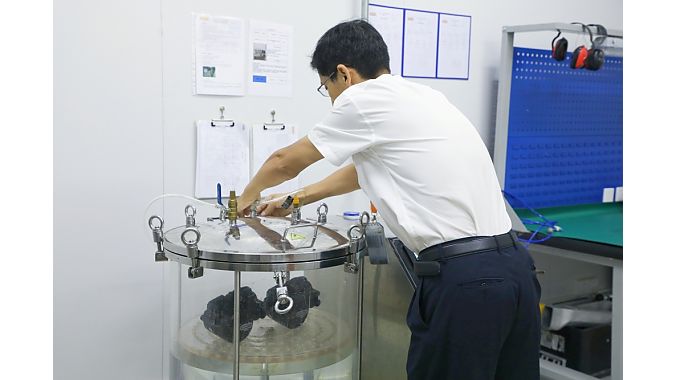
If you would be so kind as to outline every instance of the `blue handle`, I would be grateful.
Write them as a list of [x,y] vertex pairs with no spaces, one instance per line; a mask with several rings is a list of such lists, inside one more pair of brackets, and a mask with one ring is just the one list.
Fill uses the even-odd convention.
[[222,206],[223,205],[222,201],[221,184],[219,183],[217,183],[217,203]]

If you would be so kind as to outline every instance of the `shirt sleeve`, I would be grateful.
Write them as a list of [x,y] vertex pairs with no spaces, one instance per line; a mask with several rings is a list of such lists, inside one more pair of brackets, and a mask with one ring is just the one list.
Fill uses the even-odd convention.
[[307,137],[316,148],[328,161],[337,166],[341,165],[352,155],[368,148],[374,144],[374,135],[371,127],[351,98],[341,95],[336,100],[329,114],[310,131]]

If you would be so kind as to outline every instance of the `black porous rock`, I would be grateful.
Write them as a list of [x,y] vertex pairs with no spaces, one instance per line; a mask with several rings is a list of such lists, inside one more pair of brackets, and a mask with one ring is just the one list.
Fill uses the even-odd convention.
[[[225,295],[220,295],[208,302],[207,308],[200,318],[206,329],[229,342],[233,341],[234,290]],[[240,333],[239,340],[241,341],[247,337],[253,328],[253,321],[266,317],[262,304],[250,287],[241,287],[240,292]]]
[[274,306],[277,300],[277,295],[276,291],[279,286],[275,286],[269,289],[263,302],[266,315],[287,328],[293,329],[302,325],[306,318],[310,308],[321,305],[319,300],[320,291],[314,289],[305,276],[293,278],[286,282],[287,295],[294,300],[292,308],[287,314],[279,314],[274,310]]

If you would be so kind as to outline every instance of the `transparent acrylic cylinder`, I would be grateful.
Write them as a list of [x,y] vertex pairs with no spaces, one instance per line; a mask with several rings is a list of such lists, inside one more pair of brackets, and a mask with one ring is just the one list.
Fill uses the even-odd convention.
[[[306,319],[300,327],[289,329],[268,316],[253,321],[250,332],[240,343],[239,378],[243,380],[264,379],[290,380],[327,379],[337,380],[357,378],[358,367],[358,308],[359,274],[345,271],[343,264],[327,268],[290,272],[290,278],[304,276],[319,293],[320,304],[309,309]],[[203,277],[192,279],[187,278],[187,266],[172,261],[167,263],[165,275],[165,352],[168,357],[168,380],[220,380],[233,379],[235,345],[206,329],[200,317],[206,309],[209,301],[221,295],[226,295],[234,289],[235,271],[205,269]],[[241,277],[240,288],[249,287],[262,302],[269,289],[277,285],[271,272],[239,272]]]

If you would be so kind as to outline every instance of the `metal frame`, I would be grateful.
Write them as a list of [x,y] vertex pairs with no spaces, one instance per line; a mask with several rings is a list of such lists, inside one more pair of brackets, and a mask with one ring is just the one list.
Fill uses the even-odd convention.
[[[611,258],[598,256],[592,254],[584,253],[572,250],[566,250],[541,244],[531,244],[528,249],[534,255],[543,254],[612,268],[612,280],[613,302],[611,329],[611,375],[613,380],[618,380],[622,379],[622,349],[623,345],[622,332],[623,290],[623,261]],[[541,374],[548,379],[555,380],[573,380],[596,379],[583,373],[542,360],[540,360]]]
[[[494,149],[493,155],[494,165],[501,186],[504,190],[510,102],[514,40],[514,33],[543,32],[555,32],[559,31],[579,34],[587,33],[581,25],[564,23],[549,23],[528,25],[506,26],[502,28],[501,61],[499,75],[498,97]],[[543,245],[534,244],[529,247],[530,252],[557,256],[612,268],[613,303],[612,322],[611,375],[613,380],[622,379],[622,290],[623,279],[622,261],[593,255],[572,250],[565,250]],[[541,374],[548,379],[559,380],[577,380],[596,379],[583,373],[548,362],[540,359]],[[623,32],[619,30],[608,29],[608,38],[623,39]],[[510,215],[514,223],[519,222],[515,215]]]
[[[236,262],[216,261],[199,259],[200,266],[209,269],[230,271],[253,272],[267,272],[290,271],[309,270],[320,269],[335,266],[342,265],[349,261],[351,254],[344,255],[320,260],[279,263],[250,263]],[[165,250],[165,254],[171,261],[175,261],[188,266],[192,263],[190,258],[184,255]]]
[[[514,45],[514,33],[541,32],[554,32],[558,31],[582,34],[586,32],[581,25],[564,23],[550,23],[548,24],[541,24],[510,26],[505,26],[502,30],[501,61],[499,74],[498,95],[494,150],[493,158],[494,164],[501,187],[504,188],[509,115],[513,55]],[[608,38],[613,38],[622,39],[623,35],[621,30],[608,29]]]

